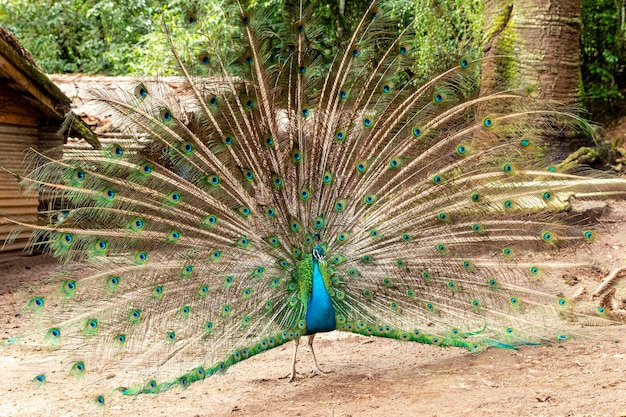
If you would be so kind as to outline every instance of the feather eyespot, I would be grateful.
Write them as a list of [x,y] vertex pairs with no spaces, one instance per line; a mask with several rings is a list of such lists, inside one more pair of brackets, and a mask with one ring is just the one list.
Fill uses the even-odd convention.
[[187,24],[192,25],[196,23],[197,22],[197,18],[195,14],[193,13],[188,13],[185,17],[185,21]]
[[198,57],[199,62],[203,65],[208,65],[210,62],[210,57],[208,53],[206,52],[202,52]]
[[593,241],[596,237],[596,236],[595,232],[588,230],[584,230],[583,233],[584,238],[588,241]]
[[149,163],[142,163],[144,164],[140,164],[137,168],[142,175],[147,176],[151,174],[153,170],[152,165]]
[[164,122],[168,122],[172,120],[173,119],[172,114],[170,111],[165,109],[166,110],[162,110],[160,114],[161,117]]
[[469,145],[463,144],[459,144],[456,149],[456,154],[459,156],[463,157],[467,156],[470,152],[470,148]]
[[148,92],[145,86],[143,85],[137,85],[139,86],[135,87],[135,96],[139,99],[143,99],[148,96]]
[[118,158],[122,157],[124,153],[123,149],[120,145],[116,144],[112,146],[112,155],[117,158]]
[[74,242],[74,238],[73,234],[69,233],[63,233],[61,236],[61,241],[62,245],[67,247],[71,246]]
[[84,171],[78,168],[74,170],[73,175],[74,179],[80,183],[84,182],[86,178],[86,175]]

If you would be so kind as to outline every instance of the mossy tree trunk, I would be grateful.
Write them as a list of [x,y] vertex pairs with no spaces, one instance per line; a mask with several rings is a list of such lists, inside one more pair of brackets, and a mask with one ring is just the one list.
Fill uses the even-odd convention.
[[578,104],[580,87],[580,66],[579,53],[581,29],[580,0],[485,0],[485,32],[484,53],[485,57],[502,55],[514,57],[514,60],[489,60],[484,64],[482,86],[486,92],[492,90],[496,82],[512,87],[524,87],[537,86],[541,97],[568,105]]

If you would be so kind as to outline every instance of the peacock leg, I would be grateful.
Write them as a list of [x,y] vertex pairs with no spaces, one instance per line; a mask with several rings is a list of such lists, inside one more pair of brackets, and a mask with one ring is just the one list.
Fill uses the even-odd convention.
[[316,333],[309,335],[308,341],[308,345],[313,358],[313,368],[311,374],[311,376],[322,375],[326,375],[327,373],[322,371],[319,367],[315,354],[313,347],[313,342],[316,335]]
[[294,347],[292,363],[291,372],[289,376],[288,382],[293,382],[295,378],[296,374],[296,361],[297,351],[300,339],[300,337],[294,339]]

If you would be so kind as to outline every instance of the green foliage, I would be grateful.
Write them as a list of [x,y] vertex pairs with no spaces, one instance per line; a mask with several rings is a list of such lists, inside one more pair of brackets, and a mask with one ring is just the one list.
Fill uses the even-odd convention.
[[[130,2],[123,0],[52,0],[44,2],[37,0],[9,0],[0,4],[0,24],[14,32],[47,73],[77,72],[116,75],[175,75],[178,70],[170,52],[170,46],[162,28],[167,26],[169,35],[182,55],[192,56],[202,45],[199,40],[205,39],[216,44],[224,56],[228,56],[242,52],[234,50],[235,39],[240,36],[236,10],[226,0],[138,0]],[[434,72],[456,64],[459,56],[478,49],[482,32],[482,17],[481,0],[388,0],[386,7],[390,19],[398,23],[398,29],[406,26],[415,15],[415,36],[411,46],[416,58],[415,74],[424,79]],[[332,57],[339,43],[355,28],[368,3],[363,1],[347,0],[342,14],[337,0],[320,0],[315,3],[313,16],[322,33],[315,46],[326,56]],[[252,13],[265,19],[278,22],[286,15],[285,0],[250,0],[249,5]],[[189,25],[186,19],[192,15],[200,25]]]
[[64,0],[44,2],[37,0],[11,0],[0,4],[0,24],[15,33],[27,49],[31,51],[41,66],[49,72],[122,73],[126,72],[125,58],[141,36],[155,29],[150,17],[156,10],[155,2],[150,0],[137,0],[129,2],[123,0],[99,1]]
[[52,0],[48,3],[37,0],[10,0],[0,4],[0,24],[15,33],[24,45],[35,57],[40,66],[48,73],[78,72],[116,75],[135,74],[170,75],[176,71],[175,63],[169,58],[171,54],[167,40],[161,28],[166,25],[177,43],[190,44],[200,38],[199,34],[185,29],[185,17],[196,12],[215,28],[210,35],[215,38],[223,37],[233,26],[225,23],[220,1],[212,0],[185,1],[181,0],[136,0],[129,2],[125,0]]
[[[220,2],[215,0],[200,0],[193,2],[181,0],[167,1],[159,0],[163,5],[153,19],[159,23],[154,30],[142,36],[131,48],[126,56],[127,73],[137,75],[179,75],[179,68],[172,56],[170,44],[162,28],[167,28],[167,33],[184,60],[194,60],[200,49],[206,48],[205,42],[216,43],[225,55],[232,53],[233,45],[232,38],[236,36],[238,25],[234,18],[235,14],[227,15]],[[189,24],[190,17],[194,20],[200,24]]]
[[[414,19],[414,29],[415,35],[410,45],[415,61],[414,71],[417,78],[428,79],[435,73],[457,65],[460,57],[467,55],[477,55],[482,41],[483,27],[483,0],[390,0],[385,2],[388,16],[392,21],[397,22],[398,31],[405,27]],[[315,11],[318,22],[326,29],[323,45],[328,52],[344,36],[354,30],[367,7],[368,1],[347,0],[343,16],[339,12],[336,0],[319,1]]]
[[626,28],[623,23],[625,0],[582,0],[581,9],[583,24],[581,54],[582,62],[581,69],[584,92],[584,100],[586,107],[598,117],[602,117],[613,112],[619,101],[624,99],[624,90],[626,86],[625,74],[626,58]]
[[460,58],[465,55],[478,57],[484,29],[483,12],[483,0],[415,0],[415,19],[416,37],[414,47],[417,73],[419,78],[428,79],[433,74],[457,65]]

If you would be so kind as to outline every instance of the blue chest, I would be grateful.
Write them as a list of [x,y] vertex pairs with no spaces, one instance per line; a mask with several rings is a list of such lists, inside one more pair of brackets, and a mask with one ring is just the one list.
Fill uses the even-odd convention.
[[332,331],[336,328],[335,314],[332,305],[332,300],[325,286],[319,266],[318,261],[314,259],[313,264],[313,272],[311,296],[308,301],[308,305],[305,317],[306,321],[306,328],[307,334]]

